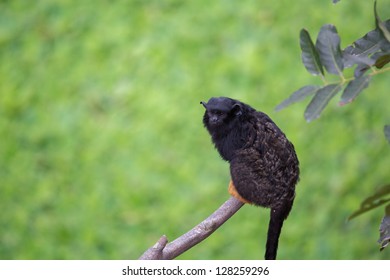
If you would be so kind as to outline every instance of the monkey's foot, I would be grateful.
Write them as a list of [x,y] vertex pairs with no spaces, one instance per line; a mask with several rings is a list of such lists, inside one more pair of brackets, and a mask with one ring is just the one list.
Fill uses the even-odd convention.
[[229,191],[230,195],[234,197],[243,203],[251,204],[251,202],[250,202],[239,195],[239,194],[236,189],[236,188],[233,183],[232,180],[229,182],[228,193]]

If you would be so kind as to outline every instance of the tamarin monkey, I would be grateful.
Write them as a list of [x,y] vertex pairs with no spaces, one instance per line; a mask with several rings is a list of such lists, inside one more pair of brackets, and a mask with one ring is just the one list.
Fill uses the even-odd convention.
[[299,162],[293,145],[278,127],[265,113],[257,111],[248,105],[236,100],[225,97],[213,97],[207,103],[200,102],[206,109],[203,119],[204,125],[210,134],[213,142],[221,157],[230,163],[231,181],[229,185],[230,194],[243,202],[263,207],[270,208],[270,218],[267,237],[265,259],[276,259],[279,239],[284,220],[289,216],[295,196],[295,186],[299,178]]

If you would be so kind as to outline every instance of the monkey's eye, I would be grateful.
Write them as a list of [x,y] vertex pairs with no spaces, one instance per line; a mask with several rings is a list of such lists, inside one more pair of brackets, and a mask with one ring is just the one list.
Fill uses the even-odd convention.
[[222,116],[223,114],[223,112],[218,110],[215,110],[213,113],[218,116]]

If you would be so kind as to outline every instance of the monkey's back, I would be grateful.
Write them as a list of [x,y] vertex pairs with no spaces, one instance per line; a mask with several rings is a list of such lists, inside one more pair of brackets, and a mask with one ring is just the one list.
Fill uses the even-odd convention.
[[246,143],[241,149],[236,150],[234,156],[230,162],[231,177],[238,192],[242,197],[256,205],[276,209],[281,207],[287,200],[293,202],[295,195],[295,186],[299,178],[299,164],[293,144],[287,139],[285,135],[267,115],[261,112],[253,112],[248,120],[249,124],[249,130],[241,137],[245,137]]

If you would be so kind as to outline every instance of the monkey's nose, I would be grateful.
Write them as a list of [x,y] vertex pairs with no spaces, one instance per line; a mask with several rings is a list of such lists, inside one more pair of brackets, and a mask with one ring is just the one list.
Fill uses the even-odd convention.
[[218,121],[218,117],[214,116],[213,117],[209,117],[211,118],[209,119],[212,124],[216,124]]

